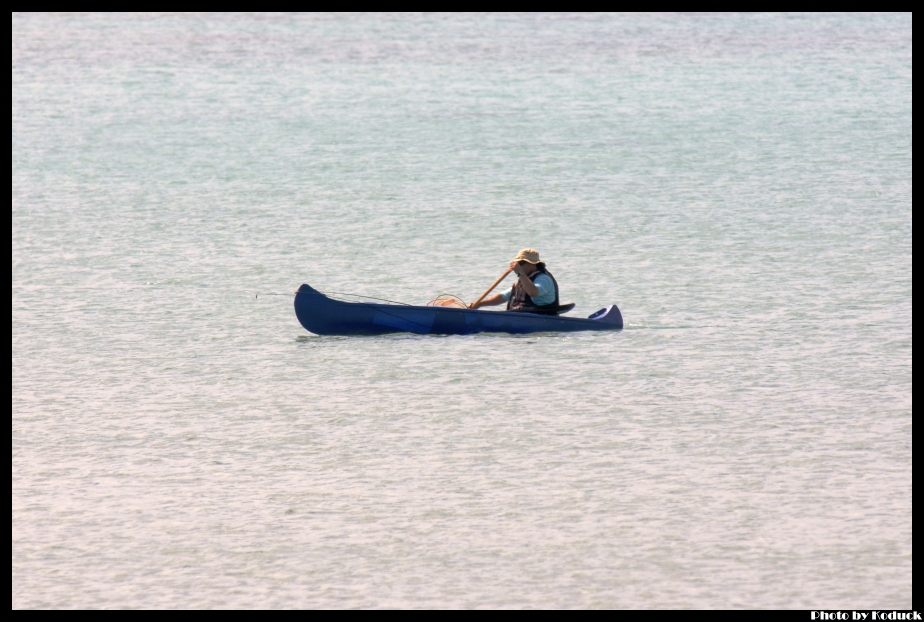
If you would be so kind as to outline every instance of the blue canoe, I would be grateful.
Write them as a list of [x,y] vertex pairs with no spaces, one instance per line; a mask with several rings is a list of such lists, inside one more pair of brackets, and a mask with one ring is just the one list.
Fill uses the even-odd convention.
[[474,310],[448,307],[424,306],[361,302],[347,302],[333,299],[303,283],[296,293],[294,303],[297,319],[306,330],[319,335],[378,335],[401,332],[421,334],[464,335],[486,332],[500,332],[518,334],[541,332],[568,332],[594,330],[619,330],[623,328],[623,319],[616,305],[606,307],[586,318],[576,318],[520,312]]

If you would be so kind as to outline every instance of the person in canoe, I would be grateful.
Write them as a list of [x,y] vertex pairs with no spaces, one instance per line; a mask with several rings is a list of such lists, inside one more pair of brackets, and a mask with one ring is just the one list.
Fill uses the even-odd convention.
[[558,285],[551,273],[547,271],[545,263],[541,262],[538,251],[531,249],[522,249],[510,263],[510,269],[519,277],[509,291],[493,295],[470,305],[470,308],[475,309],[486,306],[495,306],[506,303],[508,311],[529,312],[545,314],[557,314],[560,310]]

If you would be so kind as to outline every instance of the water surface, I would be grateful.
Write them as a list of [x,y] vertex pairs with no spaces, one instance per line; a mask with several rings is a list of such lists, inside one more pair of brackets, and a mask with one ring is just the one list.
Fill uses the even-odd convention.
[[[912,505],[912,32],[910,15],[340,16],[13,15],[12,22],[12,607],[714,607],[911,608]],[[617,302],[628,324],[622,333],[513,336],[339,338],[310,336],[298,324],[288,297],[300,283],[420,304],[443,292],[474,300],[524,246],[537,248],[580,315]]]

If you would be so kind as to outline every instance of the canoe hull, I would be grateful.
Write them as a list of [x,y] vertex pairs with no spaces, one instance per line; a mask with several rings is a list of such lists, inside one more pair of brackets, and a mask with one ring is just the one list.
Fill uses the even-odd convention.
[[602,309],[589,318],[574,318],[527,313],[472,310],[447,307],[409,306],[379,303],[358,303],[333,300],[304,283],[297,291],[294,302],[296,316],[303,327],[310,332],[321,335],[365,336],[404,332],[441,335],[468,335],[486,332],[500,332],[514,334],[524,334],[538,332],[568,332],[592,330],[619,330],[623,328],[621,313],[615,305]]

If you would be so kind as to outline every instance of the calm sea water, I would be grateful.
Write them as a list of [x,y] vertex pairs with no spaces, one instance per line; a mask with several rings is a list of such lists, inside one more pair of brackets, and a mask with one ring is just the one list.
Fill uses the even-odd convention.
[[[912,607],[912,16],[908,15],[338,16],[13,15],[12,20],[12,607]],[[299,327],[288,296],[300,284],[421,304],[443,292],[474,300],[522,246],[537,248],[580,315],[617,302],[628,324],[622,333],[525,336],[334,338],[312,336]]]

